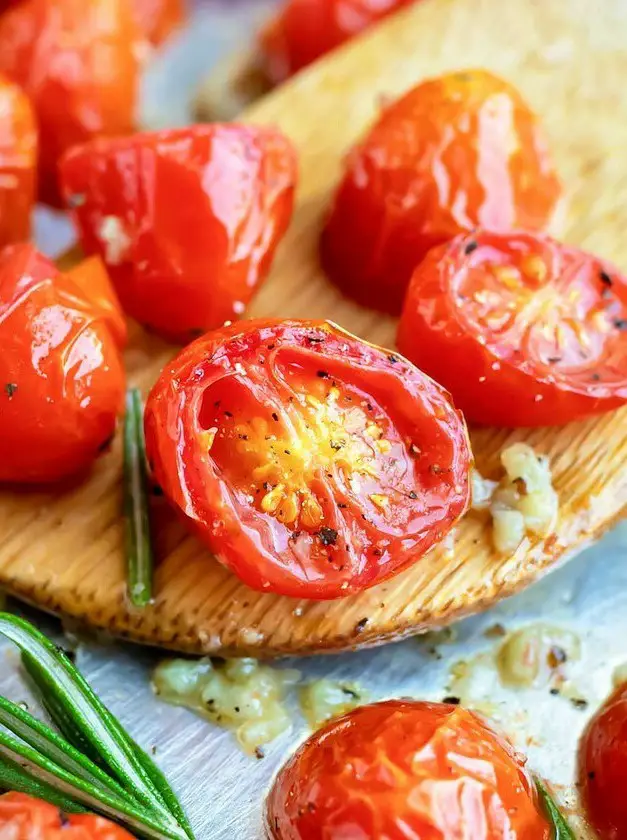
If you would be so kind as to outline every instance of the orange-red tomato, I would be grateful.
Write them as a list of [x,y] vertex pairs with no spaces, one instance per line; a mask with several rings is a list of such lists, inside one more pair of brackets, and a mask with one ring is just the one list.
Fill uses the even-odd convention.
[[136,20],[140,29],[153,45],[158,46],[166,40],[175,30],[181,26],[185,18],[184,0],[132,0]]
[[612,265],[574,247],[565,246],[543,234],[523,233],[500,234],[478,231],[433,249],[416,269],[408,291],[398,333],[398,346],[408,358],[448,388],[468,419],[481,423],[510,426],[556,425],[615,408],[627,402],[627,278]]
[[386,108],[364,140],[351,153],[321,241],[322,262],[329,276],[345,293],[362,304],[398,314],[412,271],[430,248],[479,225],[494,230],[541,229],[550,222],[560,195],[560,185],[549,161],[536,119],[514,87],[484,70],[468,70],[425,81]]
[[31,220],[31,213],[35,197],[35,186],[37,159],[37,132],[34,116],[30,102],[22,90],[7,79],[0,75],[0,248],[12,243],[27,240],[30,234]]
[[0,15],[0,70],[20,85],[32,100],[40,127],[40,196],[46,201],[58,204],[57,163],[63,152],[73,145],[100,135],[117,135],[131,132],[135,125],[135,111],[141,61],[147,44],[136,25],[128,0],[23,0]]
[[210,333],[188,346],[163,372],[145,404],[146,448],[158,484],[218,558],[250,587],[297,597],[331,600],[371,586],[413,564],[451,529],[468,505],[470,451],[465,425],[445,391],[402,358],[360,340],[327,322],[262,320],[241,322]]
[[623,793],[627,779],[627,685],[621,685],[597,712],[582,737],[579,757],[580,787],[588,818],[602,840],[625,840],[627,836],[627,801]]
[[91,814],[66,814],[53,805],[22,793],[10,792],[0,796],[0,837],[9,840],[132,840],[132,835],[117,825],[99,816]]
[[61,162],[60,172],[66,200],[73,209],[85,251],[101,253],[108,266],[124,308],[141,323],[174,340],[186,341],[241,315],[270,268],[275,250],[290,221],[297,173],[295,152],[287,139],[275,130],[248,126],[213,124],[111,140],[99,140],[73,150]]
[[272,82],[277,84],[395,11],[417,0],[287,0],[279,12],[260,33],[258,46],[265,73]]
[[521,757],[478,716],[457,706],[405,700],[393,700],[359,708],[333,721],[312,736],[282,768],[270,793],[267,809],[268,826],[275,840],[402,840],[409,838],[429,840],[548,840],[552,835],[548,821],[540,807],[534,783],[526,771]]
[[124,374],[120,351],[125,338],[125,323],[103,267],[98,261],[90,260],[65,275],[30,245],[7,246],[0,255],[0,481],[27,484],[51,483],[73,476],[87,469],[112,436],[124,396]]

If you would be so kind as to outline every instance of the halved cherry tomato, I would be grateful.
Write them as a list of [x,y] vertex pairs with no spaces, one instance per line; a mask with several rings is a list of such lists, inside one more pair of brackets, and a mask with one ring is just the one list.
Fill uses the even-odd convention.
[[167,337],[184,342],[241,315],[269,269],[277,246],[290,221],[297,173],[295,152],[287,139],[275,130],[246,126],[212,124],[110,140],[100,140],[72,150],[61,163],[60,171],[66,200],[73,209],[86,252],[99,252],[107,263],[124,307],[137,320]]
[[588,817],[601,840],[625,840],[627,836],[627,801],[623,793],[627,779],[627,685],[620,685],[597,712],[582,737],[579,756],[580,786]]
[[175,30],[181,26],[185,18],[185,12],[183,0],[132,0],[136,20],[140,29],[154,46],[158,46],[166,40]]
[[0,481],[29,484],[57,482],[86,470],[113,435],[117,416],[122,407],[124,395],[124,374],[120,351],[125,339],[125,324],[103,266],[93,259],[64,275],[30,245],[7,246],[0,254],[0,448]]
[[459,706],[406,700],[393,700],[359,708],[335,720],[309,738],[281,770],[270,793],[267,809],[268,826],[275,840],[405,840],[412,837],[422,840],[548,840],[552,835],[547,817],[542,813],[534,783],[526,771],[522,757],[480,718]]
[[165,493],[224,564],[252,588],[312,599],[332,599],[372,586],[411,565],[448,532],[468,504],[470,451],[465,425],[445,391],[402,358],[360,340],[327,322],[258,320],[222,328],[192,343],[165,369],[149,397],[145,413],[147,451],[157,479]]
[[23,0],[0,15],[0,70],[20,85],[32,100],[40,126],[40,196],[44,200],[58,205],[57,163],[62,153],[72,146],[99,135],[120,135],[134,130],[140,66],[148,44],[136,26],[130,2],[125,0]]
[[35,186],[37,159],[37,132],[34,114],[29,100],[21,89],[4,77],[0,77],[0,248],[12,243],[27,240],[30,235],[32,209],[35,197]]
[[541,229],[550,222],[562,189],[552,168],[535,117],[513,86],[484,70],[468,70],[425,81],[386,108],[364,140],[352,151],[322,238],[322,260],[328,275],[345,293],[362,304],[398,314],[413,270],[430,248],[479,225],[496,231],[516,228]]
[[264,27],[259,36],[259,50],[265,73],[273,84],[279,83],[401,7],[409,5],[417,0],[343,0],[287,0],[276,16]]
[[556,425],[615,408],[627,402],[627,279],[612,265],[573,247],[565,246],[545,235],[529,233],[491,233],[478,231],[432,250],[413,274],[398,332],[398,346],[404,354],[451,391],[457,404],[470,420],[480,423],[509,426]]
[[102,817],[91,814],[70,814],[60,811],[56,806],[21,793],[10,792],[0,796],[0,837],[9,840],[132,840],[132,835],[117,825]]

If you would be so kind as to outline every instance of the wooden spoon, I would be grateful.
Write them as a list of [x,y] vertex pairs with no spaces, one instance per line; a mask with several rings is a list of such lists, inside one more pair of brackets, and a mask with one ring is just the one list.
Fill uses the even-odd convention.
[[[159,561],[154,605],[140,612],[126,602],[121,512],[121,455],[119,438],[84,485],[57,494],[0,493],[0,583],[13,593],[50,611],[64,613],[136,641],[197,653],[270,655],[338,650],[380,643],[450,622],[516,592],[601,535],[627,510],[627,410],[587,422],[531,432],[484,429],[472,434],[479,469],[487,476],[497,475],[499,451],[514,440],[525,440],[550,457],[561,504],[557,534],[546,540],[525,540],[513,557],[497,555],[485,520],[469,514],[451,539],[397,578],[352,598],[326,603],[296,601],[250,591],[219,565],[173,519],[164,502],[157,503]],[[627,267],[627,97],[623,94],[627,68],[627,21],[622,0],[607,0],[600,6],[589,0],[424,0],[310,69],[254,106],[244,117],[253,122],[279,124],[295,142],[301,154],[302,182],[298,211],[271,276],[249,314],[332,318],[356,334],[390,347],[394,342],[395,321],[345,301],[321,274],[317,261],[318,231],[339,173],[342,156],[375,116],[382,96],[395,96],[424,77],[455,68],[483,65],[514,82],[541,114],[570,195],[572,220],[565,237]],[[174,349],[134,328],[127,361],[131,381],[147,389]]]

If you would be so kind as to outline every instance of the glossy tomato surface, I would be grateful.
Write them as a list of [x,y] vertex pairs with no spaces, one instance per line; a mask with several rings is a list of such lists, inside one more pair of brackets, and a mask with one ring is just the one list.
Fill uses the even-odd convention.
[[545,235],[529,233],[496,234],[479,231],[432,250],[413,274],[398,332],[398,346],[405,355],[449,389],[468,419],[481,423],[510,426],[556,425],[621,406],[627,401],[627,279],[614,266],[576,248],[563,245]]
[[258,46],[265,73],[272,82],[277,84],[393,12],[417,0],[286,0],[277,14],[260,33]]
[[281,770],[270,793],[267,808],[268,825],[275,840],[403,840],[461,840],[549,840],[552,832],[538,802],[535,785],[526,771],[522,757],[478,716],[458,706],[407,700],[393,700],[359,708],[335,720],[311,736]]
[[120,351],[125,338],[125,323],[102,264],[90,260],[65,275],[30,245],[9,246],[0,253],[0,456],[0,482],[43,484],[64,480],[86,470],[113,435],[124,395],[124,374]]
[[34,114],[29,99],[19,87],[0,75],[0,248],[12,243],[27,240],[30,234],[32,209],[35,197],[37,156],[37,131]]
[[398,315],[413,270],[430,248],[479,225],[494,230],[541,229],[551,221],[562,189],[549,161],[536,118],[513,86],[484,70],[468,70],[425,81],[386,108],[365,138],[348,156],[345,172],[324,230],[321,245],[322,262],[329,276],[346,294],[363,304]]
[[0,838],[8,840],[132,840],[132,835],[120,827],[102,817],[91,814],[69,814],[62,812],[53,805],[21,793],[9,792],[0,796]]
[[131,132],[134,127],[140,68],[147,44],[137,27],[129,0],[22,0],[0,16],[0,71],[18,83],[32,100],[40,128],[40,194],[43,200],[58,204],[57,163],[63,152],[73,145],[100,135],[117,135]]
[[147,451],[157,482],[221,561],[252,588],[299,597],[328,600],[367,588],[413,564],[450,529],[468,505],[470,452],[465,425],[445,391],[402,358],[357,339],[325,321],[249,321],[210,333],[187,347],[164,371],[147,401],[145,417]]
[[580,748],[580,787],[588,818],[602,840],[625,840],[627,836],[627,803],[624,793],[627,776],[627,685],[621,685],[597,712],[582,737]]
[[132,0],[136,20],[140,30],[144,33],[151,43],[157,46],[161,44],[181,26],[185,18],[184,0]]
[[74,150],[64,158],[60,169],[66,201],[73,208],[85,251],[100,253],[107,263],[124,308],[140,322],[169,338],[185,341],[240,316],[269,269],[277,246],[290,221],[297,173],[295,152],[287,139],[274,130],[245,126],[215,124],[92,143]]

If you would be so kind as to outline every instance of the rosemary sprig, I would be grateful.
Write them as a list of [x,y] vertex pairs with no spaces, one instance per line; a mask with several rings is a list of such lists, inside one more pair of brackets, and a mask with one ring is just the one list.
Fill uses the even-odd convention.
[[561,813],[557,805],[544,784],[536,776],[535,781],[541,803],[552,825],[553,831],[553,836],[552,840],[576,840],[570,827]]
[[125,540],[127,564],[127,582],[129,598],[132,604],[138,607],[144,607],[151,602],[152,594],[153,558],[150,530],[148,486],[143,425],[143,411],[141,395],[138,389],[129,389],[126,398],[126,413],[124,423],[124,496]]

